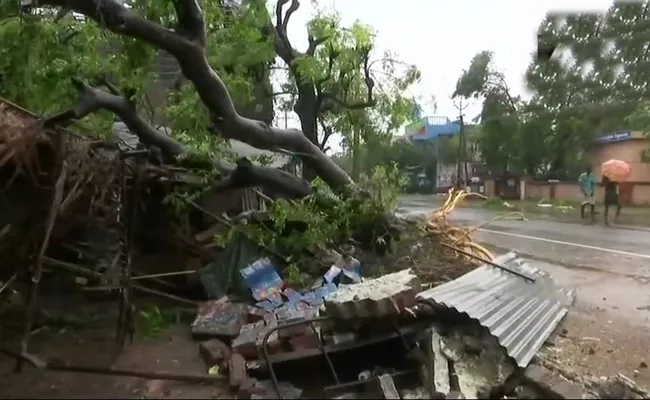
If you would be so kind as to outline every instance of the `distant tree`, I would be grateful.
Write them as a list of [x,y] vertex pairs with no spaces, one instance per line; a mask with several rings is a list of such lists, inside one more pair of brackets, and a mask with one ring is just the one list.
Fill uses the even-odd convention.
[[[348,27],[342,25],[340,15],[327,13],[319,10],[307,24],[308,46],[305,51],[298,51],[290,41],[287,32],[291,17],[299,8],[299,0],[278,0],[275,12],[276,51],[287,67],[288,73],[282,87],[285,94],[283,108],[295,110],[299,117],[302,131],[309,141],[324,151],[327,147],[328,140],[333,133],[342,133],[352,139],[362,134],[369,117],[364,114],[365,110],[378,106],[382,108],[381,102],[401,95],[405,88],[419,79],[420,74],[415,66],[402,63],[388,51],[382,57],[372,60],[375,34],[371,28],[358,21]],[[347,140],[358,155],[359,140]],[[397,74],[398,67],[407,65],[403,74]],[[313,174],[307,169],[307,179],[313,178]]]
[[480,116],[481,130],[477,142],[484,161],[492,170],[505,172],[517,168],[516,152],[515,148],[520,124],[520,109],[523,103],[519,97],[512,94],[503,74],[494,68],[492,60],[493,54],[488,51],[482,51],[473,58],[468,69],[464,70],[458,80],[453,97],[472,98],[483,99],[483,104]]

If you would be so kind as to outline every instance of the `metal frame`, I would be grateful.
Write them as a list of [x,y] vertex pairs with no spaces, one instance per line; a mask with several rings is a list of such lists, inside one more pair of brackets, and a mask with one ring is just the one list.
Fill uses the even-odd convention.
[[[318,336],[315,326],[315,322],[320,322],[332,320],[332,317],[316,317],[302,320],[286,324],[279,325],[270,329],[264,336],[261,343],[263,356],[265,364],[268,368],[275,393],[278,399],[283,399],[279,389],[279,385],[268,348],[268,340],[272,334],[281,330],[303,325],[309,325],[313,333]],[[345,383],[341,383],[337,373],[333,365],[326,347],[319,339],[318,344],[321,353],[325,358],[336,384],[324,387],[324,391],[328,391],[360,385],[372,381],[375,377],[362,381],[349,382]],[[393,339],[400,339],[406,351],[409,350],[404,334],[396,324],[394,327],[396,335]],[[414,371],[398,371],[390,375],[397,377]],[[428,329],[423,327],[422,330],[425,331]]]
[[[273,363],[270,359],[270,355],[268,351],[268,340],[272,334],[281,330],[303,325],[309,325],[313,333],[318,337],[318,334],[314,323],[332,319],[329,317],[315,317],[317,318],[306,319],[286,324],[279,325],[269,330],[262,339],[262,348],[265,364],[268,368],[271,376],[271,380],[278,399],[283,399],[282,394],[280,393],[278,380],[273,367]],[[324,344],[318,339],[318,346],[326,360],[337,385],[339,385],[340,381]]]

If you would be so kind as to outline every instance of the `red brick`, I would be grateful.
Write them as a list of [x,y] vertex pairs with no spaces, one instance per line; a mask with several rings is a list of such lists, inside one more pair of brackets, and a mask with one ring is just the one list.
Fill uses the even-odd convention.
[[289,339],[289,343],[292,350],[299,350],[317,348],[319,347],[319,340],[317,336],[312,333],[309,333],[305,335],[295,336]]
[[264,321],[257,321],[259,322],[244,325],[241,329],[239,335],[232,343],[232,350],[248,359],[253,359],[257,358],[257,339],[260,333],[265,327]]
[[170,391],[168,387],[167,382],[162,380],[150,380],[146,382],[141,394],[143,398],[152,399],[160,399],[168,397],[170,395]]
[[250,307],[247,314],[247,323],[254,323],[265,319],[266,318],[264,317],[270,313],[258,307]]
[[246,367],[246,362],[243,356],[237,353],[233,353],[230,358],[229,365],[229,382],[231,387],[238,389],[246,381],[248,377]]
[[230,358],[231,352],[230,348],[226,344],[221,341],[217,339],[212,339],[207,341],[201,342],[199,346],[199,353],[201,357],[209,368],[215,365],[221,365],[222,363]]

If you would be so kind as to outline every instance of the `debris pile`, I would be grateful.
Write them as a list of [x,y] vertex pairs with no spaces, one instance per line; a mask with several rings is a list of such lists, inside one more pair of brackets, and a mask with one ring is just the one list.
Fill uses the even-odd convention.
[[[454,281],[423,291],[420,279],[409,269],[371,279],[363,279],[359,261],[352,258],[329,269],[316,286],[301,292],[287,287],[268,258],[261,258],[240,270],[240,278],[246,283],[252,301],[246,304],[227,297],[200,303],[191,333],[200,341],[199,351],[210,375],[223,375],[238,398],[296,398],[312,394],[332,398],[358,398],[364,394],[386,398],[501,398],[508,395],[529,398],[544,398],[547,392],[525,382],[523,371],[566,313],[573,299],[573,293],[556,288],[548,275],[510,253],[493,260],[500,268],[486,264]],[[310,359],[320,359],[318,388],[311,382],[302,386],[298,383],[305,375],[294,370],[281,381],[278,377],[283,366],[293,364],[300,370],[308,368],[314,373],[314,366],[302,367]],[[359,352],[377,345],[385,354],[363,362]]]
[[[39,368],[127,375],[128,371],[102,370],[49,363],[28,353],[27,343],[33,323],[36,296],[44,265],[72,272],[77,283],[117,296],[119,303],[118,344],[123,345],[135,333],[133,294],[135,290],[195,306],[197,302],[134,282],[145,280],[167,288],[175,286],[158,278],[184,274],[196,276],[208,300],[199,302],[191,329],[206,370],[205,377],[140,371],[136,376],[160,379],[225,382],[236,398],[364,398],[534,398],[586,396],[641,398],[648,395],[622,376],[614,381],[572,382],[531,361],[571,307],[575,293],[558,288],[547,274],[510,253],[497,258],[470,238],[473,230],[454,226],[446,219],[457,203],[470,193],[451,191],[443,207],[432,212],[419,227],[421,239],[435,245],[437,259],[425,258],[416,263],[413,256],[425,246],[416,240],[386,271],[372,271],[362,257],[352,251],[331,251],[315,282],[300,287],[287,284],[278,267],[288,264],[270,248],[263,252],[245,238],[231,243],[220,253],[209,239],[235,219],[226,218],[228,207],[207,210],[194,202],[190,203],[210,219],[210,225],[195,235],[189,225],[167,227],[170,241],[192,254],[196,265],[185,271],[145,274],[132,267],[135,221],[153,223],[161,219],[154,206],[162,201],[155,190],[142,190],[143,184],[164,193],[172,182],[188,186],[193,180],[184,168],[152,164],[149,151],[139,147],[127,150],[96,148],[86,141],[70,141],[57,132],[40,132],[35,116],[31,115],[31,123],[11,122],[0,145],[0,172],[9,172],[8,184],[22,186],[6,198],[0,197],[5,209],[0,209],[0,252],[8,261],[32,259],[29,300],[19,354],[0,348],[5,353]],[[241,195],[237,216],[262,214],[272,198],[253,187]],[[19,228],[33,210],[39,221],[37,235],[45,236],[20,247],[27,235]],[[15,293],[11,286],[24,271],[0,271],[0,294]],[[49,143],[50,163],[38,171],[43,151],[35,149],[44,142]],[[66,252],[83,261],[78,264],[51,258]],[[444,271],[435,264],[443,252],[451,253]],[[14,180],[20,169],[34,173],[30,179]],[[0,102],[0,113],[6,111],[7,104]],[[163,252],[160,243],[154,240],[157,251]],[[253,192],[256,202],[245,198]],[[299,280],[315,280],[312,275]]]
[[[421,281],[409,268],[372,279],[361,278],[359,262],[355,259],[348,263],[354,268],[332,267],[315,288],[301,292],[287,287],[268,259],[260,259],[239,271],[249,288],[252,302],[245,304],[226,297],[202,303],[192,327],[195,337],[200,340],[199,351],[210,374],[227,376],[230,387],[239,398],[307,398],[312,397],[345,399],[366,398],[528,398],[612,398],[607,393],[614,391],[626,398],[642,398],[644,391],[620,376],[616,383],[572,381],[535,361],[535,356],[557,327],[573,302],[575,292],[556,287],[550,276],[509,252],[455,280],[423,291]],[[374,358],[359,353],[378,345],[382,355]],[[290,364],[298,366],[280,379],[279,371]],[[320,376],[317,382],[305,382],[304,377]],[[318,365],[307,363],[311,359],[320,360]],[[332,279],[334,271],[340,280]]]

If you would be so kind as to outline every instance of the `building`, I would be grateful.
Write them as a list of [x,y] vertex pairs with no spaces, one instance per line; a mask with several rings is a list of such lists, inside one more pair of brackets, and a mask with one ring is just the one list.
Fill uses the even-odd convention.
[[[650,148],[646,135],[642,132],[629,130],[623,130],[597,137],[593,146],[589,151],[588,158],[593,168],[593,172],[599,182],[602,178],[601,164],[612,159],[624,161],[630,164],[632,170],[631,175],[626,182],[619,183],[619,198],[622,204],[641,205],[650,205],[650,164],[646,162],[646,154]],[[545,199],[550,200],[567,200],[579,202],[583,200],[583,195],[576,178],[575,180],[563,181],[536,181],[521,179],[516,186],[516,193],[513,198],[537,200]],[[603,188],[599,185],[596,189],[596,200],[601,203],[604,197]],[[492,181],[489,186],[488,195],[501,195]]]
[[[444,140],[448,140],[460,134],[461,128],[460,121],[441,116],[431,116],[420,119],[405,128],[405,135],[400,138],[414,144],[435,142],[444,144]],[[483,179],[486,174],[486,170],[485,165],[481,162],[481,158],[476,144],[468,140],[468,152],[467,169],[470,179],[469,185],[476,186],[477,192],[483,185]],[[455,185],[458,171],[458,166],[457,162],[447,163],[440,162],[440,158],[445,158],[440,156],[436,168],[436,180],[435,184],[437,191],[446,191]],[[473,134],[475,125],[464,125],[466,139]]]
[[[448,118],[443,116],[430,116],[422,118],[406,127],[404,136],[402,138],[415,145],[432,142],[437,143],[442,139],[447,139],[459,134],[461,129],[459,121],[452,121]],[[444,189],[452,185],[455,180],[456,173],[456,169],[455,165],[445,165],[439,162],[436,166],[435,188],[439,190]],[[431,157],[437,157],[434,152]]]
[[449,118],[440,116],[431,116],[429,117],[425,117],[407,126],[406,125],[404,138],[412,142],[423,141],[434,141],[443,136],[453,136],[460,133],[460,121],[451,121]]
[[650,203],[650,165],[646,160],[646,152],[650,149],[645,133],[638,131],[624,130],[600,136],[596,138],[595,145],[590,152],[589,156],[591,163],[594,167],[594,173],[597,177],[601,176],[600,167],[602,163],[611,159],[615,159],[624,161],[630,164],[632,170],[631,175],[626,182],[619,184],[619,195],[620,199],[623,204],[645,204]]

